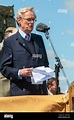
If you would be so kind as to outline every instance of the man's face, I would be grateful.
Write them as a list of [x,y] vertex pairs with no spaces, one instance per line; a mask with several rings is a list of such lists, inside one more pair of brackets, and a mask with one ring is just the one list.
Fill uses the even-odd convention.
[[27,34],[29,34],[33,29],[35,20],[35,16],[33,12],[29,11],[25,13],[24,13],[22,17],[19,22],[20,26],[20,29]]

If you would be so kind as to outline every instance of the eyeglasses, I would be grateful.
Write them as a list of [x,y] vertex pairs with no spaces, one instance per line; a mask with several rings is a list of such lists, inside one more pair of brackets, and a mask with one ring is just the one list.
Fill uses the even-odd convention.
[[33,18],[23,18],[23,19],[28,21],[29,22],[33,21],[34,22],[38,21],[37,20]]

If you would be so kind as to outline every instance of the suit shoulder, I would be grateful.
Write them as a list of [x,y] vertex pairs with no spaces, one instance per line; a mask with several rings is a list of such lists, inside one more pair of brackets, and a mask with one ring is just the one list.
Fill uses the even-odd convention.
[[16,34],[9,36],[8,38],[4,39],[4,41],[9,42],[9,41],[13,41],[17,38]]
[[31,36],[42,37],[41,35],[33,33],[30,33],[33,35]]

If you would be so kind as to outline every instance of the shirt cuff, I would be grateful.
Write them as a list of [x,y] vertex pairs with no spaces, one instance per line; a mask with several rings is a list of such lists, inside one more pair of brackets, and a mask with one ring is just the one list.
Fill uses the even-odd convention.
[[22,79],[22,76],[20,74],[20,69],[18,72],[18,79]]

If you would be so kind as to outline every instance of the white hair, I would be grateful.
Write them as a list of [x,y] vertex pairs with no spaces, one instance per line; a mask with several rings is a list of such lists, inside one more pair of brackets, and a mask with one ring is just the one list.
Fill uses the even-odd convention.
[[28,11],[32,11],[34,13],[35,17],[36,17],[36,16],[34,12],[34,7],[27,7],[25,8],[20,8],[18,11],[16,19],[17,19],[21,18],[24,13]]

